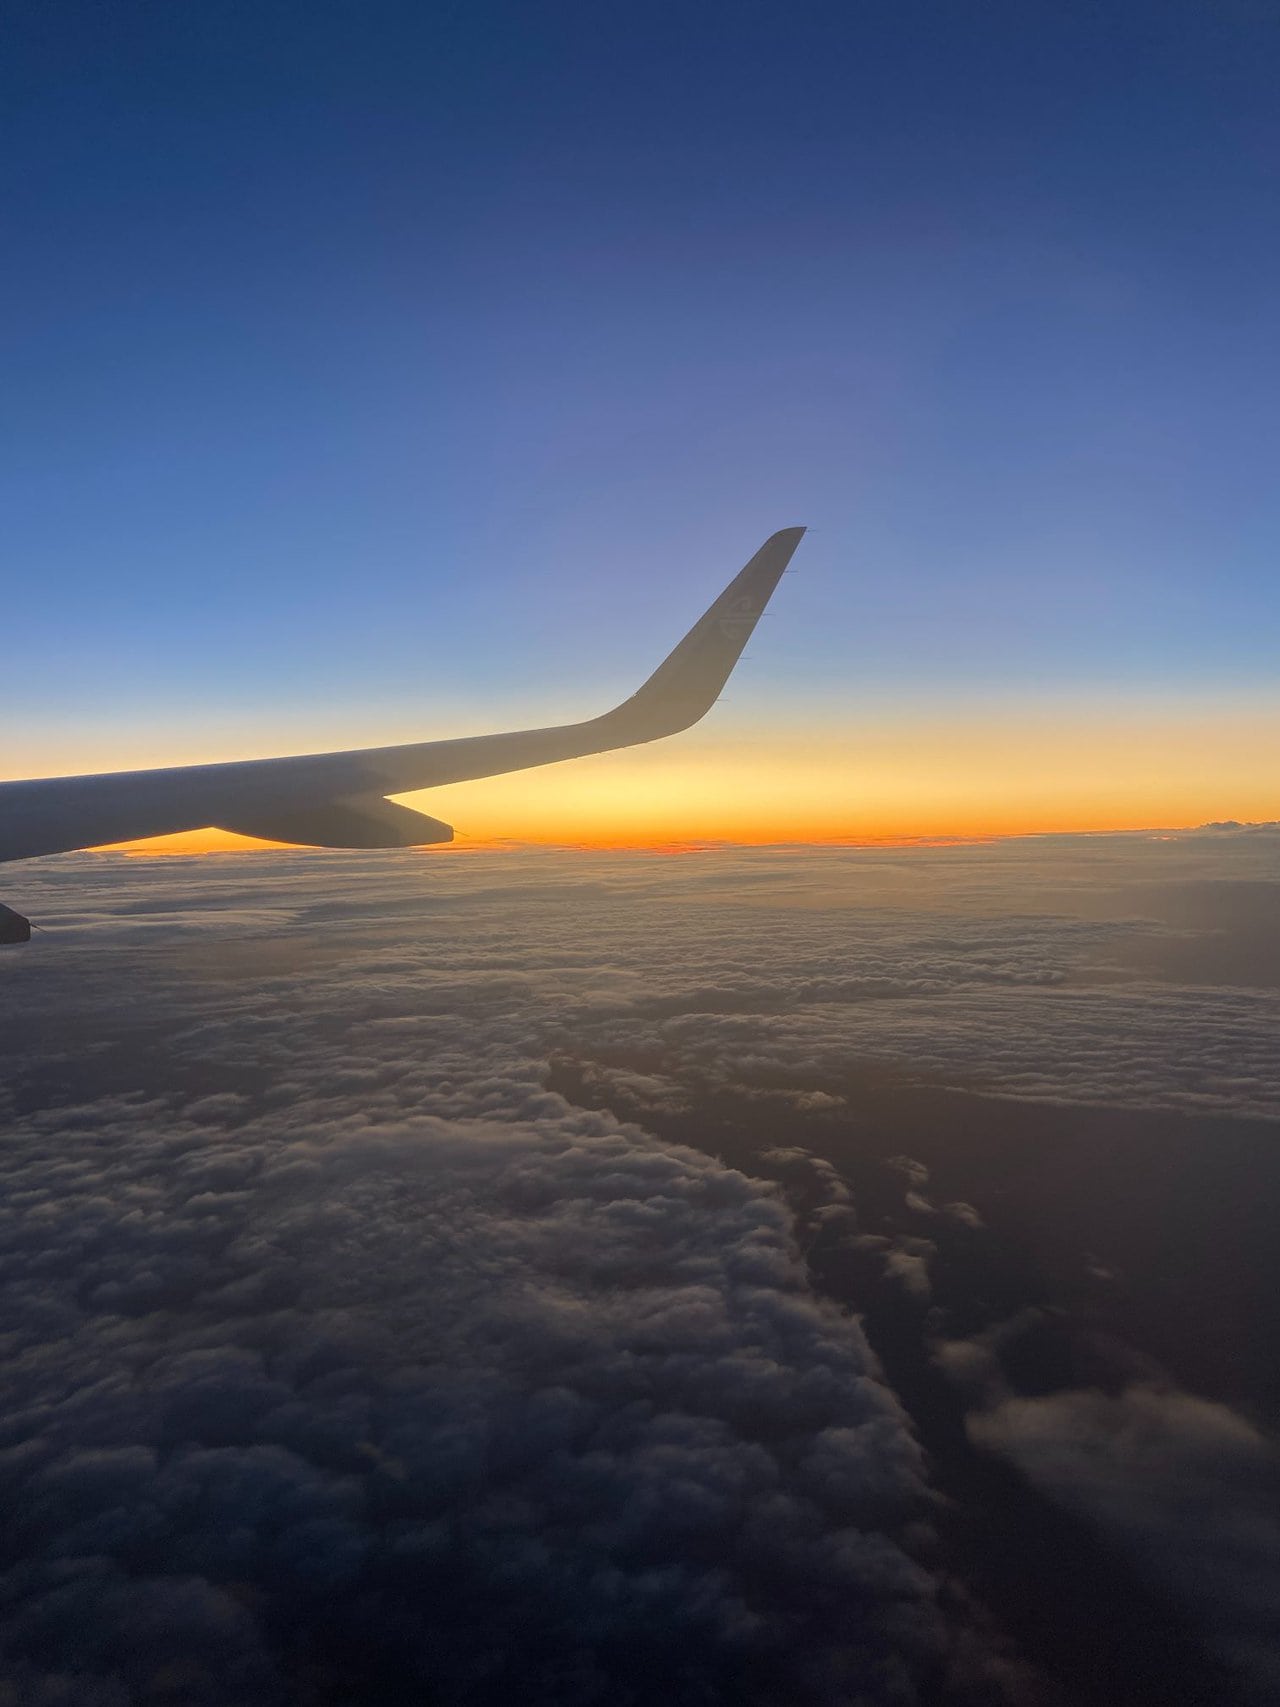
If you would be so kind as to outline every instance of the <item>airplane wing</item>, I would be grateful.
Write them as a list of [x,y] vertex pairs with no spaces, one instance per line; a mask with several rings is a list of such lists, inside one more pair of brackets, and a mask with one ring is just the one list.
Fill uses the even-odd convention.
[[630,698],[597,718],[557,727],[361,750],[186,767],[0,783],[0,862],[211,827],[271,840],[317,846],[372,848],[413,846],[452,840],[451,826],[385,798],[389,795],[474,779],[652,741],[683,730],[702,718],[716,700],[805,530],[795,526],[772,535],[647,681]]

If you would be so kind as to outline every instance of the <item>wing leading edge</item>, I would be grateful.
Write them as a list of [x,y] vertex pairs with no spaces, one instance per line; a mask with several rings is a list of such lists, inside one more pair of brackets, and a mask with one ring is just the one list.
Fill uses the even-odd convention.
[[385,798],[389,795],[490,776],[647,742],[681,731],[701,719],[716,701],[805,530],[795,526],[772,535],[653,674],[629,699],[595,719],[549,728],[353,751],[145,771],[0,783],[0,862],[213,826],[266,839],[330,847],[400,847],[452,840],[451,827]]

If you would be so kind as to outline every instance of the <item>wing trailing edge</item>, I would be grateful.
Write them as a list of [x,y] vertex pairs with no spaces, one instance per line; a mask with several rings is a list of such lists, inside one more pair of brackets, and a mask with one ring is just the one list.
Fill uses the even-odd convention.
[[243,814],[221,818],[215,827],[264,840],[331,848],[398,848],[448,842],[454,838],[452,826],[376,794],[360,799],[247,808]]

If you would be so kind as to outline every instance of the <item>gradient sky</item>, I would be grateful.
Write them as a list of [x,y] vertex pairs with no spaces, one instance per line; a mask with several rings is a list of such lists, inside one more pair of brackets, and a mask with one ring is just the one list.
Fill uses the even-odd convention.
[[1163,823],[1276,815],[1280,362],[1280,12],[1259,0],[1187,4],[415,4],[47,4],[7,10],[1,174],[7,264],[0,275],[0,511],[5,568],[4,775],[37,775],[414,739],[591,714],[632,689],[770,530],[802,521],[810,533],[722,708],[682,744],[430,797],[467,834],[578,838],[848,835]]

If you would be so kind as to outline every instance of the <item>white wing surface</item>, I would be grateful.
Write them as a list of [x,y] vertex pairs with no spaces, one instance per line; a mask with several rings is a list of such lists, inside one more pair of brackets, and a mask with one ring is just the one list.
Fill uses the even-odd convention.
[[0,862],[211,827],[278,841],[329,847],[404,847],[452,840],[451,826],[385,798],[395,794],[509,772],[651,741],[681,731],[701,719],[714,703],[805,530],[797,526],[773,534],[647,681],[626,701],[594,719],[556,727],[361,750],[164,769],[0,783]]

